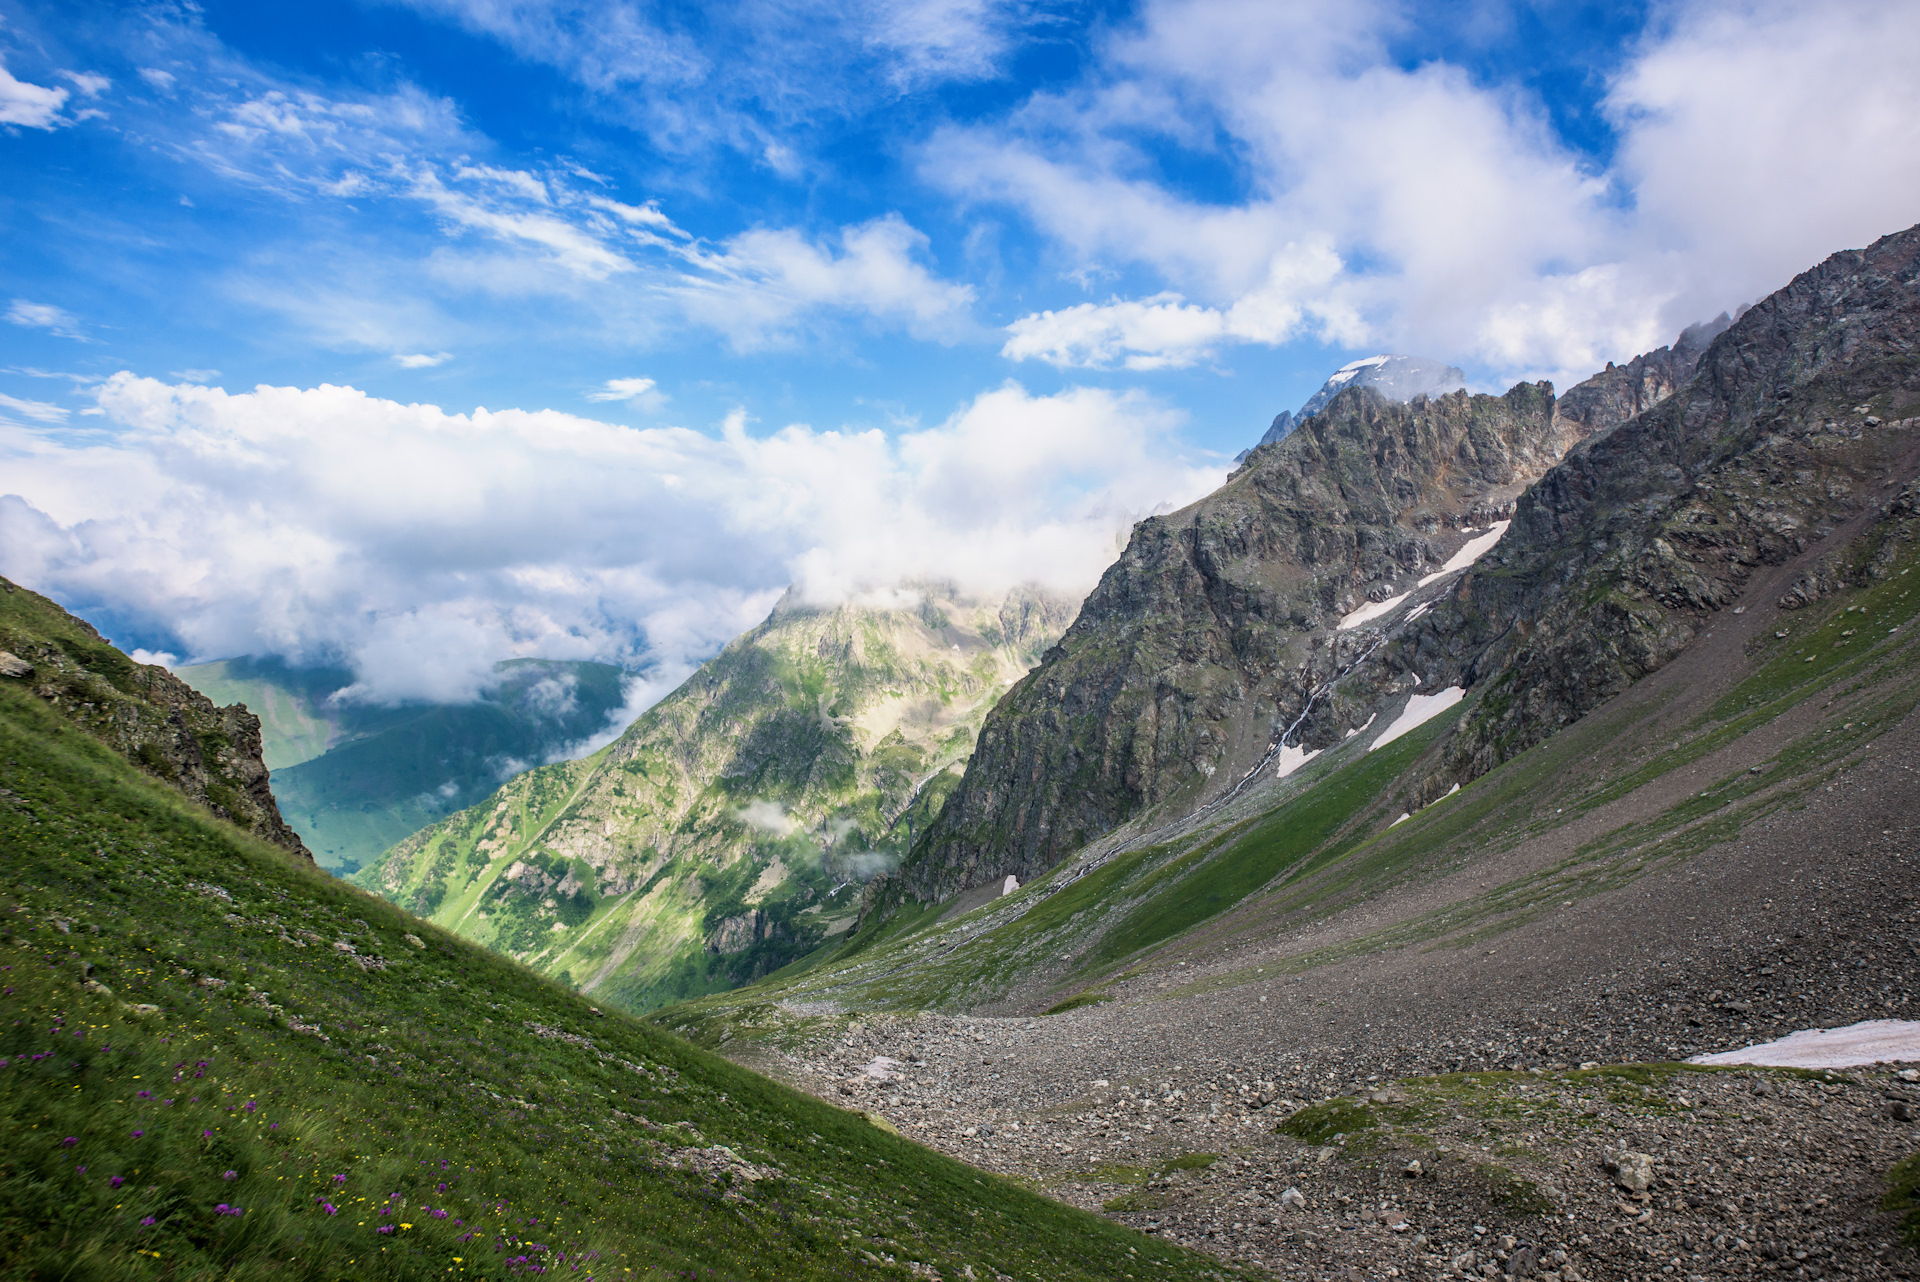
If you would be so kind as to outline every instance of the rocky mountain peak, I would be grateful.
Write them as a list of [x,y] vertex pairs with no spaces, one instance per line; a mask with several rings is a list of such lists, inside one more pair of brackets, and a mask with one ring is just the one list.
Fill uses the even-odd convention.
[[1257,444],[1268,445],[1283,439],[1304,421],[1323,411],[1329,402],[1342,391],[1355,387],[1369,387],[1388,400],[1406,402],[1417,396],[1437,396],[1465,389],[1464,373],[1460,368],[1424,357],[1380,353],[1342,365],[1296,412],[1281,411]]

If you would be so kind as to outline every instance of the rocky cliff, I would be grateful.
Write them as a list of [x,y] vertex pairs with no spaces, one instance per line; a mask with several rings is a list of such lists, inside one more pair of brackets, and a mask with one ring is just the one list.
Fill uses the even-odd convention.
[[1573,721],[1673,658],[1730,606],[1756,571],[1824,546],[1825,553],[1779,604],[1792,609],[1847,583],[1863,583],[1885,573],[1899,547],[1916,537],[1914,476],[1920,468],[1920,248],[1920,227],[1832,257],[1743,314],[1711,343],[1685,387],[1650,410],[1579,445],[1519,501],[1508,537],[1395,647],[1424,655],[1481,694],[1416,801],[1483,772]]
[[[1677,343],[1603,372],[1556,400],[1549,385],[1522,384],[1499,398],[1462,392],[1399,403],[1361,385],[1339,392],[1283,439],[1255,450],[1221,490],[1180,512],[1142,522],[1059,646],[988,717],[964,780],[901,874],[875,893],[938,900],[1009,873],[1025,877],[1131,820],[1184,814],[1233,790],[1281,746],[1324,748],[1367,721],[1387,698],[1408,693],[1435,659],[1416,637],[1392,642],[1382,630],[1420,609],[1410,598],[1444,575],[1448,562],[1475,540],[1494,540],[1519,497],[1575,444],[1667,399],[1688,378],[1714,324],[1690,329]],[[1467,658],[1442,646],[1457,670]]]
[[611,1001],[639,1008],[744,982],[792,959],[851,922],[861,882],[894,864],[955,784],[986,710],[1063,633],[1072,603],[1029,589],[976,600],[943,585],[923,584],[897,592],[887,604],[819,607],[788,599],[593,758],[530,770],[481,803],[407,838],[356,878],[369,889]]
[[299,835],[286,824],[275,801],[263,759],[260,721],[241,703],[220,708],[161,667],[133,662],[89,625],[50,600],[0,577],[0,680],[29,691],[67,720],[220,817],[302,859],[312,860]]

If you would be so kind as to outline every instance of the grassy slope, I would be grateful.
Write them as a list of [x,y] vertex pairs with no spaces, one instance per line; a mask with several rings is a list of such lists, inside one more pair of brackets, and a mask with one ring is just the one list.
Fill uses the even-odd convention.
[[15,689],[0,686],[0,924],[0,1108],[9,1142],[0,1150],[0,1276],[83,1278],[500,1277],[579,1264],[582,1277],[905,1277],[916,1259],[951,1277],[1000,1271],[1019,1278],[1203,1277],[1219,1266],[975,1172],[618,1015],[597,1018],[580,998],[214,821]]
[[[484,801],[402,841],[354,882],[612,1004],[635,1011],[723,990],[778,968],[844,930],[857,908],[860,880],[892,860],[956,780],[945,769],[965,757],[987,708],[1056,635],[1053,625],[1012,638],[992,610],[930,600],[917,610],[780,608],[629,727],[618,743],[586,762],[540,768],[517,776]],[[705,946],[720,923],[756,911],[772,925],[759,940],[721,953]],[[742,813],[755,803],[777,804],[793,827],[782,834],[746,821]],[[1063,628],[1066,607],[1056,601],[1053,624]]]

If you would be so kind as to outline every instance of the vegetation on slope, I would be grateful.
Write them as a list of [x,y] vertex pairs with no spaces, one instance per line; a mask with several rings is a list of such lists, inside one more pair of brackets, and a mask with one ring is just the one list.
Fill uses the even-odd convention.
[[355,880],[422,915],[611,1003],[633,1011],[726,989],[778,969],[851,925],[864,881],[893,863],[958,782],[950,770],[966,758],[986,709],[1061,632],[1068,616],[1065,602],[1022,590],[992,601],[966,601],[935,585],[899,608],[780,606],[590,760],[551,765],[517,776],[490,798],[403,841]]
[[10,1141],[0,1152],[0,1276],[28,1278],[501,1278],[562,1270],[605,1279],[897,1277],[1180,1278],[1216,1275],[1217,1264],[1028,1193],[892,1136],[862,1118],[784,1089],[617,1014],[601,1016],[577,996],[248,837],[148,777],[24,690],[0,684],[0,928],[0,1111]]

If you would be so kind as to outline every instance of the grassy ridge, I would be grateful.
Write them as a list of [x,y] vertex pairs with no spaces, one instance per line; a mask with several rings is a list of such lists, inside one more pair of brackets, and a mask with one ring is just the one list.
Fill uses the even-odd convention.
[[959,1165],[619,1015],[599,1017],[578,997],[216,822],[14,688],[0,685],[0,1109],[9,1142],[0,1149],[0,1276],[84,1278],[495,1278],[579,1268],[580,1277],[860,1278],[1003,1273],[1018,1278],[1199,1278],[1219,1266]]

